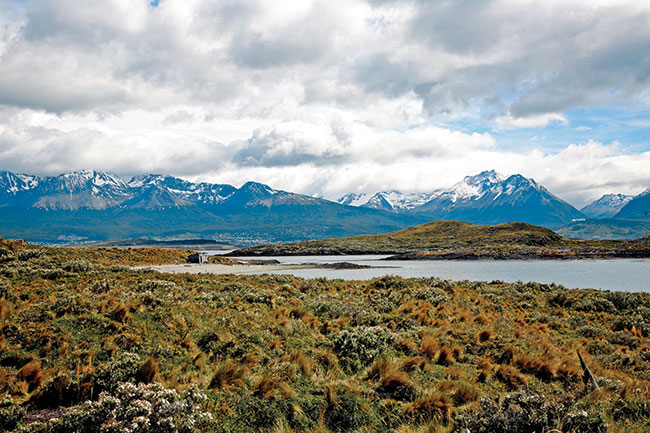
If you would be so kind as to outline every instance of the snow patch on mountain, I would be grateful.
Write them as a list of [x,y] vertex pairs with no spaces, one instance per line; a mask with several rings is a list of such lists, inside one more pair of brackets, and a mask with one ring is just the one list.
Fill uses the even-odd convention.
[[[631,195],[619,194],[605,194],[600,198],[581,209],[582,212],[586,215],[593,218],[608,218],[612,217],[630,201],[635,197]],[[645,193],[646,193],[650,192],[649,188]]]
[[432,194],[431,199],[448,200],[452,203],[479,199],[491,192],[495,194],[494,199],[503,194],[507,195],[512,194],[516,187],[515,185],[502,185],[508,178],[493,170],[486,171],[474,176],[468,176],[448,189],[439,191]]
[[358,207],[363,205],[367,203],[370,199],[372,195],[364,193],[349,193],[336,200],[340,204]]

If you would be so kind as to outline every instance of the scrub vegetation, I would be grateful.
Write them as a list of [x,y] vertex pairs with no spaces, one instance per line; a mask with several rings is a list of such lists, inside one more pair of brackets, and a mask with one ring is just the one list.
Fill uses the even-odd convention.
[[[639,432],[650,430],[650,295],[643,294],[567,289],[553,284],[452,281],[435,278],[406,279],[388,276],[364,282],[272,276],[164,274],[125,266],[178,261],[188,253],[170,250],[42,248],[14,240],[0,243],[0,430],[26,432],[319,432],[387,432],[406,433],[443,432]],[[577,349],[595,377],[600,389],[584,382]]]

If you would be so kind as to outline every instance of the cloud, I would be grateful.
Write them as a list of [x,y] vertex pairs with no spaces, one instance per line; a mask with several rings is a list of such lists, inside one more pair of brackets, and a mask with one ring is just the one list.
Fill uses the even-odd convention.
[[[331,197],[349,191],[392,189],[421,192],[448,185],[468,174],[489,168],[535,176],[557,193],[577,202],[602,192],[632,192],[650,184],[647,143],[618,145],[588,141],[598,130],[572,130],[582,138],[569,141],[554,132],[569,130],[570,109],[624,109],[639,113],[647,109],[650,97],[650,6],[647,2],[621,1],[444,0],[435,2],[420,0],[314,0],[299,2],[288,0],[165,0],[153,7],[148,1],[108,0],[100,8],[90,0],[79,0],[72,9],[65,0],[46,0],[34,2],[11,2],[0,16],[0,165],[5,169],[47,174],[82,168],[112,170],[123,174],[153,171],[236,183],[255,178],[281,188]],[[544,137],[502,149],[497,139],[515,130],[544,127]],[[588,176],[599,172],[597,183]],[[626,128],[647,128],[641,123]]]
[[280,123],[269,128],[255,130],[252,137],[242,144],[233,157],[233,163],[245,166],[293,166],[308,162],[319,164],[330,164],[338,162],[347,152],[346,148],[349,144],[349,137],[344,128],[337,128],[337,125],[330,125],[326,123],[315,124],[302,121],[292,121]]
[[181,176],[190,176],[222,167],[228,153],[227,148],[219,143],[197,136],[190,136],[178,133],[149,131],[133,136],[129,134],[116,134],[110,136],[97,130],[85,129],[62,130],[40,126],[13,126],[0,131],[0,170],[23,172],[31,174],[50,175],[76,170],[87,169],[110,171],[125,176],[150,172],[175,174]]
[[533,128],[548,126],[552,122],[558,122],[567,125],[568,121],[564,116],[558,113],[550,113],[517,118],[513,117],[510,113],[495,119],[496,123],[500,129]]

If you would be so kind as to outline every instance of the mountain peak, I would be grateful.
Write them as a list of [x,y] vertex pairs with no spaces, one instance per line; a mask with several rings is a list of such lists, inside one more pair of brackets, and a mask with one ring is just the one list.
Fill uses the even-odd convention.
[[487,170],[473,176],[466,176],[464,179],[465,182],[472,184],[493,183],[497,183],[506,180],[506,176],[499,173],[494,170]]
[[272,188],[267,185],[257,182],[249,181],[243,184],[239,190],[245,192],[258,195],[276,195],[279,191]]
[[138,175],[132,177],[128,184],[129,186],[134,187],[140,187],[146,185],[152,185],[150,184],[158,185],[166,180],[170,176],[159,174],[144,174]]
[[634,196],[622,194],[606,194],[597,200],[582,208],[581,211],[592,218],[611,218],[627,204]]
[[116,186],[121,188],[126,186],[125,182],[115,174],[108,172],[83,169],[82,170],[65,173],[55,177],[54,179],[59,183],[66,188],[78,188],[85,184],[90,184],[102,187],[107,185]]
[[364,193],[348,193],[336,200],[340,204],[352,206],[361,206],[367,203],[371,195]]

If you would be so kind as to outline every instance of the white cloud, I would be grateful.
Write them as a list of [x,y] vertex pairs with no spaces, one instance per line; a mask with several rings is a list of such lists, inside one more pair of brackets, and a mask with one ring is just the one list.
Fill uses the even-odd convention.
[[553,122],[557,122],[565,124],[569,124],[567,120],[561,113],[548,113],[524,117],[513,117],[511,113],[507,113],[506,115],[496,118],[495,121],[499,128],[505,129],[533,128],[546,126]]
[[447,186],[466,175],[490,168],[532,176],[575,203],[604,192],[630,192],[650,186],[650,163],[647,153],[627,154],[624,146],[588,142],[589,137],[556,153],[541,152],[545,139],[524,143],[517,149],[503,151],[491,133],[442,126],[452,120],[467,119],[503,130],[542,127],[566,127],[568,109],[604,105],[647,108],[650,91],[650,6],[647,2],[521,1],[510,0],[435,2],[412,0],[378,1],[164,0],[155,9],[146,1],[108,0],[100,6],[90,0],[80,0],[73,9],[63,0],[0,3],[0,168],[44,174],[83,168],[110,170],[125,174],[154,171],[239,184],[253,178],[277,187],[332,197],[348,191],[395,189],[425,191]]

